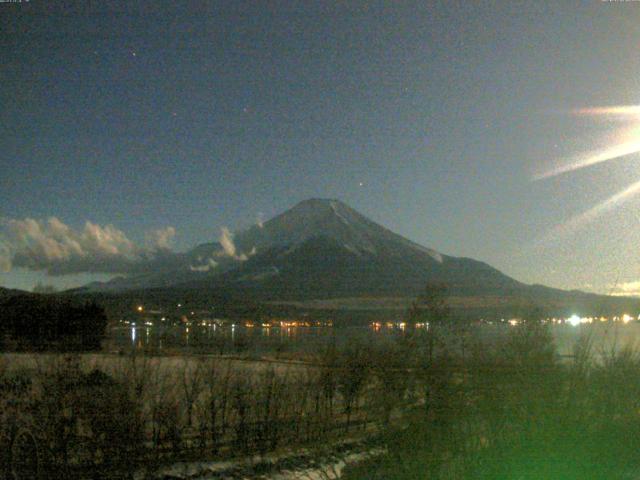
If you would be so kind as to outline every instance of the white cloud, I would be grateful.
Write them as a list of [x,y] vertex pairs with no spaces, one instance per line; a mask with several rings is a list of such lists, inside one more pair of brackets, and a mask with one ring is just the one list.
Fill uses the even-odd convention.
[[237,249],[235,244],[233,240],[233,233],[226,227],[222,227],[221,231],[221,235],[219,241],[223,249],[222,256],[227,256],[240,261],[246,261],[248,257],[245,253],[237,254]]
[[640,281],[634,281],[630,282],[626,282],[621,284],[614,285],[611,295],[618,296],[640,296]]
[[[217,262],[212,258],[208,258],[205,263],[202,263],[196,266],[190,265],[190,270],[192,271],[203,272],[207,272],[217,267],[218,266],[218,262]],[[197,261],[201,262],[204,260],[200,257]]]
[[224,252],[227,256],[234,257],[236,253],[236,249],[235,245],[233,241],[233,235],[227,227],[222,227],[221,231],[221,235],[219,240],[221,245],[223,248]]
[[153,250],[171,250],[173,244],[173,240],[176,234],[175,228],[171,227],[165,227],[167,228],[155,230],[147,234],[146,238],[148,247]]
[[28,218],[22,219],[3,219],[0,223],[0,269],[10,270],[12,266],[21,267],[37,271],[45,271],[51,275],[60,275],[85,272],[100,273],[130,273],[146,269],[145,265],[158,260],[160,251],[168,259],[170,242],[176,232],[172,226],[149,233],[150,245],[143,247],[137,245],[128,238],[124,232],[111,225],[103,226],[87,221],[82,229],[73,229],[54,216],[45,221]]

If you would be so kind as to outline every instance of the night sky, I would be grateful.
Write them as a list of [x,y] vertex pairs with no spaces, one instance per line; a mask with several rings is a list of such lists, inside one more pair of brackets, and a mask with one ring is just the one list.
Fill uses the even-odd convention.
[[[201,242],[217,240],[223,226],[236,230],[267,219],[310,197],[336,198],[405,237],[446,254],[479,259],[524,282],[607,293],[640,292],[640,199],[634,187],[640,176],[638,147],[606,161],[589,161],[588,156],[620,143],[640,142],[640,64],[640,2],[563,1],[551,2],[238,2],[24,2],[0,4],[0,261],[2,286],[31,289],[37,281],[63,288],[110,277],[90,266],[88,255],[120,254],[134,256],[160,249],[186,250]],[[70,257],[84,254],[73,275],[46,275],[46,261]],[[567,172],[580,162],[593,164]],[[606,110],[613,106],[627,106],[627,110]]]

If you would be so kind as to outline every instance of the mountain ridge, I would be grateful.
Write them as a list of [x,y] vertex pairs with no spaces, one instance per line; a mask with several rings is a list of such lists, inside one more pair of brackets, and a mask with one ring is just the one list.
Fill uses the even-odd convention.
[[114,281],[106,287],[79,289],[78,294],[94,291],[117,293],[153,290],[160,296],[191,293],[201,298],[213,295],[262,302],[299,302],[359,297],[363,298],[410,297],[417,295],[427,283],[442,283],[447,285],[450,295],[459,298],[484,298],[523,299],[528,303],[579,304],[582,299],[594,303],[605,298],[607,304],[616,305],[617,299],[583,292],[570,292],[540,285],[527,285],[507,275],[488,264],[471,258],[450,256],[416,243],[371,220],[337,199],[314,198],[302,201],[267,221],[236,233],[224,232],[219,242],[203,243],[184,253],[174,263],[180,267],[161,272]]
[[[223,241],[200,244],[182,255],[182,266],[169,271],[116,279],[101,285],[94,284],[83,290],[113,291],[176,286],[197,288],[198,284],[212,288],[222,288],[230,282],[250,290],[260,289],[260,285],[247,286],[251,280],[266,280],[273,285],[275,276],[281,275],[298,284],[326,284],[329,279],[337,285],[334,294],[329,284],[323,291],[328,295],[351,294],[340,275],[354,276],[360,284],[352,286],[358,291],[379,294],[388,293],[389,289],[381,287],[384,283],[396,285],[390,289],[396,293],[407,289],[412,293],[426,281],[441,281],[452,284],[454,289],[463,283],[464,270],[470,269],[483,278],[492,277],[488,284],[519,284],[484,262],[445,255],[410,240],[369,219],[337,199],[312,198],[302,201],[264,223],[230,235]],[[284,285],[272,287],[279,291],[291,290]],[[318,264],[319,253],[326,268]]]

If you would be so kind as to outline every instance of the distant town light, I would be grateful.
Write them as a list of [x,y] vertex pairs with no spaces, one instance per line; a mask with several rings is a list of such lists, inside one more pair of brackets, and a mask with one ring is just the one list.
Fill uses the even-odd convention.
[[575,315],[573,315],[567,319],[568,323],[569,323],[573,326],[576,326],[580,324],[581,322],[581,318],[574,314]]
[[143,310],[143,305],[142,307],[141,305],[137,307],[137,311],[140,312],[144,311]]

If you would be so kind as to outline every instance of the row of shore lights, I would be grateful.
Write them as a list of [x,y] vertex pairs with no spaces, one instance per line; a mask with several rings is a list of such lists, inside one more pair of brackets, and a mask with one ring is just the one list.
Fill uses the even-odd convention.
[[[578,325],[587,323],[589,324],[594,322],[594,320],[607,321],[605,317],[596,318],[592,317],[580,317],[574,314],[570,317],[566,319],[566,323],[568,323],[573,326],[578,326]],[[613,320],[616,321],[622,321],[625,325],[635,318],[625,313],[622,317],[614,317]],[[137,307],[137,312],[143,312],[144,309],[141,305]],[[513,319],[508,322],[513,325],[517,324],[517,320]],[[404,321],[399,325],[402,330],[405,326]],[[380,325],[376,323],[373,325],[379,327]],[[556,323],[555,319],[553,319],[553,323]],[[181,304],[178,304],[178,307],[181,307]],[[637,319],[640,320],[640,314]]]
[[[573,326],[577,326],[585,323],[589,324],[599,320],[603,322],[609,320],[604,317],[597,318],[591,317],[580,317],[574,314],[565,321]],[[625,314],[620,317],[613,317],[613,321],[620,321],[625,324],[629,323],[631,321],[635,319],[627,314]],[[638,318],[640,321],[640,316]]]

